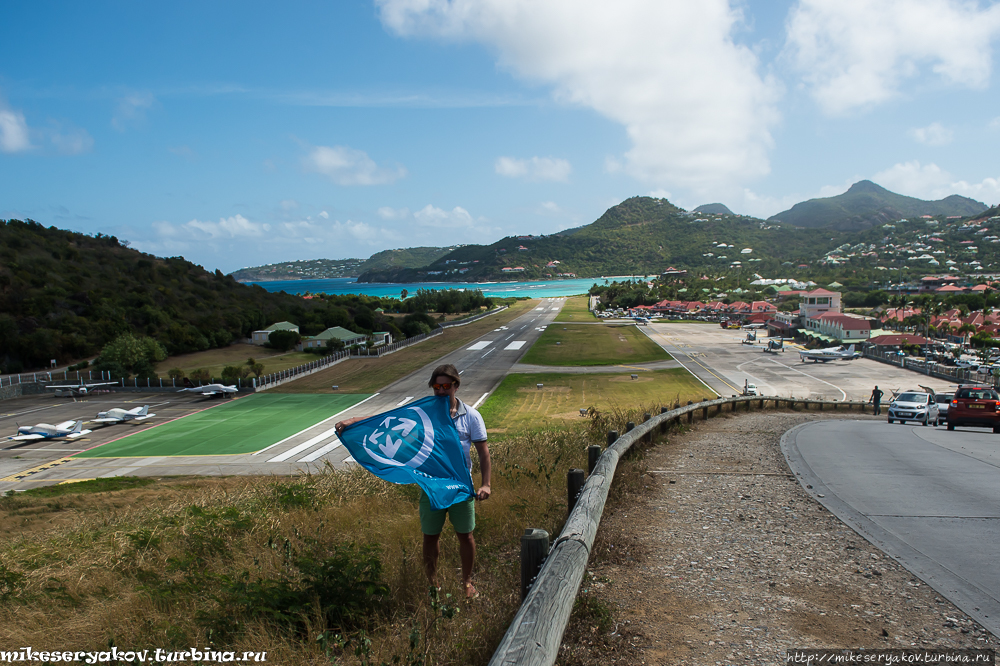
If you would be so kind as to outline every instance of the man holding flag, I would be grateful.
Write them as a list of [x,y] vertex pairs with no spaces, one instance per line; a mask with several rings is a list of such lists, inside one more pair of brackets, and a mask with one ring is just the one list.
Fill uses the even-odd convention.
[[[341,440],[357,462],[376,475],[390,482],[404,484],[415,483],[420,486],[420,518],[423,535],[423,556],[425,572],[431,585],[437,587],[437,566],[440,550],[439,538],[447,516],[453,524],[459,543],[463,585],[467,599],[479,596],[471,581],[476,549],[473,533],[475,526],[475,501],[490,498],[491,466],[485,424],[479,412],[456,397],[461,378],[453,364],[445,364],[434,369],[429,383],[434,395],[373,417],[358,417],[339,422],[334,426]],[[477,492],[473,486],[471,472],[471,449],[474,444],[479,456],[482,483]]]

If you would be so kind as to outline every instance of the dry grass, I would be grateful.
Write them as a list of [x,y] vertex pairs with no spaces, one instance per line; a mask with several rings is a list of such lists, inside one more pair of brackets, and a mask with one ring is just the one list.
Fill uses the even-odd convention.
[[180,368],[187,377],[195,370],[207,369],[213,377],[220,377],[224,367],[245,364],[248,358],[252,357],[258,362],[264,364],[266,374],[291,368],[316,359],[316,355],[303,352],[283,352],[256,345],[238,343],[226,347],[170,357],[155,366],[155,373],[165,377],[170,369]]
[[589,300],[589,296],[575,296],[567,298],[562,308],[555,318],[554,322],[595,322],[600,321],[588,308]]
[[[361,663],[354,650],[363,645],[372,664],[424,655],[428,664],[486,664],[519,604],[519,536],[526,527],[540,527],[556,535],[565,517],[565,473],[568,468],[585,466],[587,443],[603,440],[607,417],[599,415],[590,434],[583,423],[570,431],[531,433],[494,442],[491,446],[494,464],[493,497],[477,507],[477,585],[483,596],[469,605],[446,597],[439,606],[431,603],[422,573],[415,487],[387,485],[360,468],[295,478],[165,479],[154,486],[109,493],[52,498],[21,495],[0,499],[0,521],[5,539],[0,547],[0,645],[30,645],[37,649],[106,649],[110,640],[121,649],[174,648],[209,645],[240,651],[267,651],[269,663],[330,663],[316,637],[325,630],[353,641],[345,649],[327,645],[339,663]],[[280,597],[276,584],[301,585],[306,578],[298,557],[328,558],[349,544],[375,546],[386,593],[378,596],[375,609],[350,622],[331,622],[314,602],[297,609],[286,622],[240,604],[239,589],[272,590],[256,599],[256,610]],[[457,540],[442,538],[441,582],[446,594],[459,595]],[[416,653],[411,653],[410,636],[418,628]],[[448,619],[449,607],[457,608],[457,615]]]
[[466,344],[470,341],[514,319],[534,307],[537,301],[517,301],[507,310],[466,325],[447,329],[442,333],[424,341],[381,358],[352,358],[324,370],[268,390],[283,393],[329,393],[331,385],[338,385],[340,393],[373,393],[418,370]]

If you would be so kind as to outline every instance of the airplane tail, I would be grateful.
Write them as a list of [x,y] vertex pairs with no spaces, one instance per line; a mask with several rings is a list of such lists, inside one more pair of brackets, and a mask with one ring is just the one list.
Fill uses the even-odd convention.
[[82,427],[83,421],[81,420],[76,420],[75,425],[71,431],[71,433],[79,433],[82,431]]
[[855,351],[855,345],[853,344],[851,344],[846,351],[853,354]]
[[141,409],[137,414],[139,416],[143,416],[147,415],[148,411],[148,405],[144,405]]

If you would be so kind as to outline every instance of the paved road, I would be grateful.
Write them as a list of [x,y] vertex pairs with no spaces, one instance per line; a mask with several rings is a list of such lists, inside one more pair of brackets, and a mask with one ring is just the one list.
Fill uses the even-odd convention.
[[878,385],[891,397],[890,390],[917,389],[921,384],[945,392],[954,387],[943,380],[868,359],[822,363],[802,362],[796,352],[803,347],[786,343],[786,351],[778,353],[764,353],[765,335],[757,345],[744,345],[745,331],[721,329],[717,324],[655,323],[639,328],[721,396],[728,396],[741,392],[745,381],[755,383],[764,395],[837,400],[867,400],[874,386]]
[[[430,394],[427,382],[432,369],[440,363],[454,363],[463,379],[459,396],[470,404],[478,404],[496,387],[508,371],[523,355],[562,308],[565,298],[538,300],[531,311],[387,387],[365,402],[339,414],[330,414],[331,420],[318,424],[255,454],[98,459],[71,459],[72,454],[111,440],[130,428],[147,426],[124,425],[96,430],[92,435],[72,441],[53,440],[31,444],[14,450],[0,451],[0,493],[10,489],[18,490],[71,480],[128,475],[157,476],[180,475],[293,474],[303,470],[320,468],[328,463],[336,467],[344,466],[348,454],[332,431],[333,421],[357,415],[376,414]],[[0,434],[16,431],[15,424],[56,423],[72,419],[91,418],[98,411],[114,406],[131,406],[148,403],[160,417],[176,417],[212,405],[210,401],[185,394],[150,394],[92,395],[81,401],[39,396],[3,402],[0,414]],[[383,362],[393,362],[390,354]]]
[[824,506],[995,634],[1000,636],[1000,579],[997,575],[1000,554],[1000,437],[984,429],[959,429],[951,433],[942,428],[891,425],[870,421],[825,421],[807,424],[789,431],[782,439],[782,450],[804,487]]

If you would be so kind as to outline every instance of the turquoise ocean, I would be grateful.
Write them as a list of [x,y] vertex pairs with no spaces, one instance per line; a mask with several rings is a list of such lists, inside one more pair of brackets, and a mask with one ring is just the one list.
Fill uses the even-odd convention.
[[419,289],[456,289],[481,290],[485,296],[502,297],[548,298],[584,294],[595,284],[601,285],[632,279],[648,279],[641,276],[611,276],[598,278],[586,278],[540,281],[483,283],[441,282],[413,283],[359,283],[353,278],[345,278],[254,282],[269,292],[284,292],[292,294],[314,293],[337,294],[359,294],[382,297],[399,297],[404,288],[412,295]]

